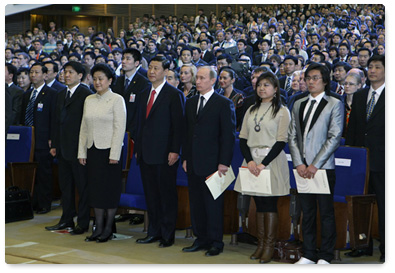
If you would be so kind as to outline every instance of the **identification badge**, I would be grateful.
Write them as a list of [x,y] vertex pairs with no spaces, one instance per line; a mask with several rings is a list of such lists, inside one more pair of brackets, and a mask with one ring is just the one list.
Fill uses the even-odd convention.
[[136,94],[131,93],[130,96],[129,102],[135,102],[135,100]]
[[38,103],[37,106],[37,111],[41,111],[39,112],[43,111],[43,103]]

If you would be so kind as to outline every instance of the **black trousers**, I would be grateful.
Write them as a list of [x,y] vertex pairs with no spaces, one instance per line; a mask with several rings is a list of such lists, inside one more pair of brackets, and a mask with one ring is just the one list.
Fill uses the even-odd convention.
[[143,158],[140,159],[140,166],[141,176],[146,200],[148,217],[149,219],[148,232],[148,236],[161,237],[166,240],[173,240],[175,235],[175,230],[178,208],[178,198],[176,184],[177,171],[179,162],[179,160],[170,167],[166,162],[165,164],[155,165],[146,164]]
[[[336,231],[333,196],[336,178],[335,174],[335,170],[326,170],[331,194],[299,194],[299,198],[303,214],[302,226],[303,240],[303,257],[316,262],[320,259],[330,262],[334,257],[334,250],[336,242]],[[317,237],[317,210],[319,208],[321,224],[321,245],[319,250],[317,253],[316,235]]]
[[384,254],[385,252],[385,172],[378,172],[370,171],[369,182],[369,193],[376,194],[376,201],[377,199],[378,212],[379,232],[380,238],[380,244],[379,248],[381,253]]
[[34,155],[34,161],[38,163],[33,198],[33,204],[41,208],[51,209],[53,186],[52,166],[53,158],[49,152],[49,148],[47,149],[39,149],[35,150]]
[[[87,193],[87,179],[86,166],[81,165],[77,159],[71,161],[64,159],[60,152],[58,155],[59,177],[59,184],[62,195],[62,206],[63,212],[59,223],[69,223],[73,221],[73,216],[78,215],[77,222],[80,227],[85,229],[89,227],[90,211],[87,201],[88,196]],[[78,207],[78,214],[75,204],[75,188],[77,188],[79,196]]]
[[197,176],[194,172],[188,170],[188,184],[190,204],[191,219],[193,232],[197,238],[195,242],[196,245],[207,245],[216,247],[223,250],[224,245],[223,241],[224,195],[222,193],[215,201],[205,182],[206,177]]

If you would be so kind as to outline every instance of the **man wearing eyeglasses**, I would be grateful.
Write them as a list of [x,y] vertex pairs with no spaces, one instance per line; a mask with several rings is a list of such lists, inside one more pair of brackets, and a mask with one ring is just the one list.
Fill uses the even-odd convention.
[[[329,264],[334,257],[334,251],[336,240],[336,231],[333,200],[335,181],[335,160],[334,153],[340,144],[343,129],[344,117],[344,105],[338,96],[330,91],[330,72],[326,66],[318,63],[312,63],[305,72],[305,79],[308,90],[305,96],[298,97],[293,105],[291,123],[289,127],[289,147],[293,162],[299,176],[309,179],[313,178],[319,168],[326,170],[330,190],[330,194],[312,194],[300,193],[299,197],[303,214],[302,228],[303,234],[303,256],[296,264]],[[317,201],[320,214],[321,226],[321,247],[317,252],[317,218]]]

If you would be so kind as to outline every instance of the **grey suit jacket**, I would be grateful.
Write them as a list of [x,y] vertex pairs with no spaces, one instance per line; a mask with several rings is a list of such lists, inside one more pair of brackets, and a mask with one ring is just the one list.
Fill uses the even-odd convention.
[[[289,143],[289,148],[292,158],[294,167],[296,167],[306,162],[308,165],[312,164],[319,169],[335,169],[335,162],[334,153],[340,144],[340,140],[342,135],[344,119],[344,106],[341,100],[333,96],[325,94],[314,113],[308,133],[304,142],[303,139],[304,132],[303,117],[303,113],[309,98],[309,96],[301,98],[295,101],[292,111],[292,117],[288,133]],[[306,152],[304,159],[303,151],[304,147]]]

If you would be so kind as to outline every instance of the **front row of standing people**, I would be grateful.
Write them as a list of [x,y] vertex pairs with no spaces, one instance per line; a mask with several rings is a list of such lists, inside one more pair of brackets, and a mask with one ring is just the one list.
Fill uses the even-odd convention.
[[[127,119],[135,123],[135,156],[140,167],[147,205],[149,224],[147,237],[135,241],[142,244],[158,242],[160,247],[173,246],[177,211],[177,198],[176,183],[177,165],[181,164],[188,177],[192,227],[196,238],[191,246],[183,248],[183,252],[206,250],[206,256],[215,256],[223,251],[223,219],[224,199],[223,195],[214,200],[205,183],[206,177],[217,171],[222,175],[226,175],[232,159],[236,133],[236,120],[234,103],[212,90],[217,78],[217,72],[210,66],[199,67],[196,77],[197,95],[185,101],[184,93],[165,82],[170,63],[165,57],[157,56],[150,61],[148,72],[148,88],[136,95],[120,96],[109,89],[114,77],[113,71],[105,65],[99,64],[92,69],[93,83],[97,93],[92,95],[80,82],[84,73],[78,65],[72,62],[65,66],[68,71],[67,84],[72,98],[64,91],[57,95],[56,136],[50,153],[59,157],[60,169],[70,174],[61,179],[63,213],[60,223],[46,229],[55,230],[64,227],[73,227],[72,215],[75,211],[74,205],[63,200],[74,193],[68,185],[68,179],[77,185],[80,196],[78,223],[74,230],[75,234],[81,234],[88,230],[89,214],[79,211],[87,204],[95,209],[96,229],[85,241],[104,242],[112,238],[112,226],[121,191],[121,150]],[[279,83],[275,75],[269,72],[261,74],[256,83],[254,104],[246,111],[240,133],[240,148],[245,159],[243,163],[253,175],[258,176],[263,169],[270,169],[272,194],[263,196],[256,194],[254,198],[257,208],[257,225],[258,247],[250,258],[265,263],[270,261],[273,255],[278,223],[277,208],[278,197],[289,194],[289,173],[286,156],[283,149],[288,140],[294,166],[301,177],[312,178],[319,168],[327,171],[331,194],[299,194],[303,213],[303,258],[297,263],[330,263],[333,258],[336,236],[333,197],[335,182],[335,169],[334,152],[340,144],[344,120],[344,105],[340,98],[330,92],[330,73],[324,65],[312,63],[304,73],[308,91],[296,98],[291,115],[281,101]],[[321,216],[321,247],[317,252],[316,223],[317,208]],[[138,106],[130,117],[128,102]],[[352,129],[355,117],[351,115],[349,123]],[[240,191],[240,181],[236,180],[235,189]],[[384,66],[384,60],[371,60]],[[78,136],[80,141],[70,141]],[[75,126],[80,121],[81,127]],[[64,135],[66,130],[70,137]],[[75,103],[75,111],[71,106]]]

